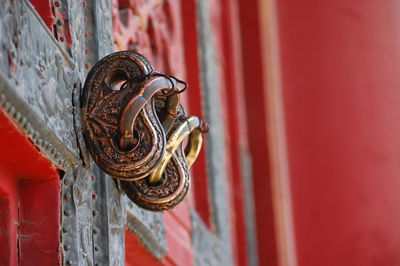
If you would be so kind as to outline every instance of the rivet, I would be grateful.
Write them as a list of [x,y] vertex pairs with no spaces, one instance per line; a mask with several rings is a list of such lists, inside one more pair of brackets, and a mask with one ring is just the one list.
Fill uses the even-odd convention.
[[61,153],[59,152],[57,152],[54,157],[56,159],[61,156]]
[[92,216],[95,217],[99,216],[98,215],[98,211],[94,210],[92,212]]
[[67,244],[68,245],[64,245],[64,249],[65,251],[69,251],[71,247],[71,246]]
[[55,4],[56,7],[60,7],[61,6],[61,2],[60,1],[56,1]]
[[27,119],[26,117],[22,117],[21,122],[20,120],[20,124],[24,130],[26,130],[30,128],[31,126],[31,125],[28,121],[27,123]]
[[92,195],[92,199],[95,200],[97,199],[97,196],[94,192]]
[[49,145],[50,144],[46,141],[45,140],[42,144],[42,148],[46,150],[47,150],[47,149]]
[[[0,105],[3,106],[4,102],[5,104],[6,98],[4,94],[3,94],[1,94],[0,99]],[[85,49],[85,53],[86,51],[88,49]]]
[[32,136],[33,132],[34,132],[32,128],[30,127],[29,126],[26,130],[26,132],[28,136]]
[[40,146],[42,145],[43,141],[43,140],[39,138],[36,142],[37,145]]
[[68,217],[69,216],[73,213],[69,210],[64,210],[64,215]]
[[64,199],[67,200],[69,200],[71,198],[71,194],[69,193],[68,193],[64,195]]
[[68,166],[68,162],[66,161],[64,161],[63,167],[64,169]]
[[87,47],[85,50],[85,54],[88,54],[89,50]]
[[28,122],[24,124],[23,128],[27,130],[33,129],[32,128],[32,126],[30,122]]
[[35,141],[38,139],[40,134],[38,133],[40,132],[35,131],[37,132],[34,132],[32,136],[32,140]]
[[19,123],[22,116],[20,112],[16,112],[14,115],[14,119],[15,119],[17,123]]
[[84,22],[87,22],[87,17],[84,17]]
[[4,110],[7,112],[9,112],[10,108],[11,108],[11,104],[8,102],[6,102],[4,106]]
[[88,33],[89,32],[85,31],[85,37],[88,37]]
[[49,142],[48,144],[47,140],[45,140],[42,145],[42,148],[46,150],[47,150],[47,147],[49,147]]
[[46,149],[48,152],[49,150],[51,154],[52,148],[53,145],[49,143]]
[[58,165],[61,166],[64,164],[64,160],[62,159],[61,158],[58,162]]
[[97,253],[98,252],[99,248],[96,246],[95,245],[94,249]]
[[68,233],[70,231],[69,227],[63,227],[62,230],[63,233]]
[[93,230],[93,234],[97,235],[99,233],[99,229],[95,228]]
[[69,185],[70,183],[70,179],[65,179],[64,181],[64,185]]
[[86,5],[86,1],[83,1],[83,7],[87,6]]
[[14,116],[14,115],[16,111],[15,107],[11,106],[9,110],[9,114],[12,116]]
[[60,38],[61,43],[62,42],[66,41],[65,40],[65,39],[62,35]]
[[92,66],[88,63],[85,64],[86,69],[88,69]]
[[50,154],[53,155],[55,154],[56,150],[54,147],[52,150],[51,148]]
[[66,263],[66,265],[72,265],[72,261],[71,260],[67,260]]
[[95,176],[93,174],[91,177],[92,182],[93,181],[95,181]]

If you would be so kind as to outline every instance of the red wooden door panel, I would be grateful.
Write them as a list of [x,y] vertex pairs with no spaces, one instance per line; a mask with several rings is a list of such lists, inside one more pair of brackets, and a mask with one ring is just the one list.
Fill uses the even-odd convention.
[[51,162],[39,152],[36,148],[16,126],[4,111],[0,111],[0,122],[2,129],[0,133],[0,181],[0,256],[2,265],[52,265],[59,264],[60,259],[58,250],[60,241],[59,227],[60,221],[60,179],[63,173],[56,170]]
[[400,96],[399,92],[400,76],[398,72],[400,66],[399,17],[400,3],[396,1],[377,2],[372,0],[358,1],[310,1],[304,6],[297,1],[277,1],[278,27],[280,35],[279,44],[281,48],[282,89],[288,145],[288,160],[291,170],[291,184],[298,265],[386,265],[400,265],[400,233],[399,188],[400,124]]
[[[9,78],[0,77],[0,81],[12,84],[10,89],[24,105],[25,116],[0,99],[1,108],[0,123],[5,128],[0,133],[0,172],[1,176],[0,189],[0,256],[8,258],[7,264],[36,265],[84,265],[123,264],[124,258],[127,265],[247,265],[249,255],[244,201],[251,198],[251,193],[244,194],[244,176],[250,172],[244,170],[243,161],[249,160],[244,101],[244,87],[241,69],[241,51],[237,41],[240,37],[236,1],[130,0],[68,1],[33,1],[24,0],[13,5],[6,1],[8,12],[0,11],[2,18],[0,34],[6,31],[7,42],[0,51],[0,72]],[[102,57],[112,52],[111,32],[114,38],[114,50],[134,50],[146,56],[157,70],[173,75],[188,82],[190,87],[180,100],[189,113],[211,121],[212,132],[205,140],[204,148],[191,171],[191,191],[185,200],[174,209],[159,216],[129,207],[129,203],[112,178],[99,171],[89,157],[81,133],[79,102],[80,89],[91,66]],[[145,241],[158,241],[159,254],[150,249]],[[137,220],[140,228],[128,230],[131,218]],[[8,31],[4,25],[7,17],[16,28]],[[34,131],[26,117],[38,121]],[[132,214],[131,209],[137,210],[141,215]],[[168,253],[163,246],[166,238]]]

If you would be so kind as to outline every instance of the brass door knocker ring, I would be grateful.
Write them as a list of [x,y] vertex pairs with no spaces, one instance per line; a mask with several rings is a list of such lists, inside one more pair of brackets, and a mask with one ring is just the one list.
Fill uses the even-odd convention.
[[[125,51],[114,53],[105,57],[93,66],[89,73],[84,86],[81,101],[83,134],[89,151],[96,164],[106,173],[119,180],[128,197],[139,205],[149,210],[158,211],[170,209],[181,201],[188,191],[189,185],[189,169],[199,153],[202,143],[201,133],[205,131],[200,119],[196,117],[187,117],[184,109],[180,104],[180,94],[188,88],[186,83],[171,76],[155,71],[149,62],[142,55],[132,52]],[[182,142],[188,136],[187,151],[183,151]]]
[[[154,77],[146,82],[140,89],[139,93],[132,98],[128,103],[125,108],[122,114],[119,128],[121,136],[120,142],[119,146],[123,149],[128,150],[133,148],[135,144],[134,141],[134,129],[135,121],[137,117],[147,103],[159,92],[167,89],[171,89],[171,84],[169,84],[167,79],[163,77]],[[177,100],[174,99],[173,101],[168,99],[169,104],[167,109],[169,116],[162,123],[165,132],[168,132],[165,127],[169,128],[173,125],[179,104],[179,95],[174,95],[170,98],[177,98]],[[175,81],[172,85],[172,90],[179,86]],[[169,103],[172,102],[173,104]]]
[[[140,206],[153,211],[162,211],[170,209],[180,203],[188,191],[190,184],[190,174],[189,170],[191,166],[196,159],[201,149],[202,143],[203,124],[201,120],[197,117],[192,116],[182,121],[177,121],[171,133],[168,137],[165,154],[160,164],[152,173],[149,177],[141,180],[129,182],[120,182],[122,186],[130,199]],[[188,142],[185,151],[183,151],[183,141],[188,136]]]

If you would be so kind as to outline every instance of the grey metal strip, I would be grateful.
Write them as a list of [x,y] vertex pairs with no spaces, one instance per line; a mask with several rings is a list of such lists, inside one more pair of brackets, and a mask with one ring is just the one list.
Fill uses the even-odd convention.
[[[213,31],[211,23],[210,5],[210,1],[197,0],[197,7],[198,27],[201,69],[201,81],[204,89],[203,100],[206,119],[212,129],[207,135],[207,156],[208,174],[211,193],[211,203],[213,208],[214,220],[217,232],[217,241],[219,241],[219,252],[213,252],[209,253],[215,257],[210,259],[210,262],[216,263],[210,265],[233,265],[232,259],[231,240],[229,225],[229,206],[227,188],[227,178],[225,168],[226,163],[225,152],[224,124],[222,116],[218,72]],[[208,265],[203,263],[202,257],[211,256],[206,252],[210,251],[200,243],[208,242],[202,239],[204,236],[210,237],[211,234],[203,234],[193,231],[192,237],[196,265]],[[192,225],[201,224],[197,219],[197,215],[192,215]]]
[[229,251],[231,243],[222,241],[222,240],[219,236],[212,233],[203,222],[196,212],[192,210],[191,214],[192,228],[192,245],[194,253],[194,265],[205,266],[205,265],[209,266],[232,265],[232,259],[230,251]]
[[[74,175],[72,171],[68,169],[64,178],[62,186],[62,203],[61,218],[61,240],[63,256],[63,265],[76,265],[78,261],[79,248],[78,227],[76,216],[77,209],[74,204],[73,191]],[[75,169],[76,172],[79,169]]]
[[[2,87],[6,97],[5,101],[10,102],[22,116],[31,118],[29,122],[40,135],[39,141],[34,134],[35,141],[43,150],[47,150],[49,140],[64,154],[69,162],[76,165],[79,157],[76,142],[75,133],[73,129],[72,100],[72,88],[78,78],[69,57],[49,32],[30,4],[25,1],[16,1],[10,2],[6,1],[0,10],[0,47],[0,73],[2,73]],[[64,145],[66,148],[59,147]]]
[[246,230],[247,242],[248,258],[248,262],[250,266],[257,266],[258,264],[257,240],[256,225],[254,203],[254,194],[252,178],[251,158],[249,153],[246,151],[241,151],[241,165],[243,180],[244,191],[243,192],[245,204],[245,214]]
[[0,106],[15,122],[18,126],[45,155],[56,165],[64,169],[69,164],[73,167],[79,164],[79,160],[37,116],[31,109],[29,105],[23,100],[19,96],[11,86],[8,79],[4,74],[0,72]]
[[64,59],[68,64],[71,69],[73,69],[76,67],[75,66],[71,59],[64,49],[55,39],[53,35],[37,12],[36,11],[32,4],[28,1],[30,0],[24,0],[25,4],[30,11],[32,15],[36,18],[37,23],[39,23],[40,24],[42,29],[45,31],[49,38],[57,48],[63,56]]
[[162,213],[156,213],[152,212],[142,209],[134,204],[126,197],[127,207],[127,225],[129,230],[137,234],[140,240],[145,247],[157,258],[161,260],[164,257],[168,250],[168,247],[166,239],[166,234],[163,220]]

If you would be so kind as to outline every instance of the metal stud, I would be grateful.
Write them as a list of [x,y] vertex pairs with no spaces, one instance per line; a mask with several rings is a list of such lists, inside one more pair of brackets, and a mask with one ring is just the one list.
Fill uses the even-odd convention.
[[5,102],[4,109],[6,112],[10,112],[9,111],[11,107],[11,104],[9,102]]
[[35,131],[34,133],[33,131],[32,140],[35,141],[39,138],[40,135],[39,132]]
[[15,112],[14,116],[13,116],[16,122],[19,123],[20,123],[20,121],[22,117],[21,113],[19,112]]
[[4,94],[1,94],[0,97],[0,105],[2,108],[5,103],[6,99],[6,98]]
[[8,111],[11,116],[15,116],[14,115],[16,111],[15,107],[11,106],[9,109],[9,111]]
[[69,193],[68,193],[64,195],[64,199],[67,200],[69,200],[71,198],[71,194]]

